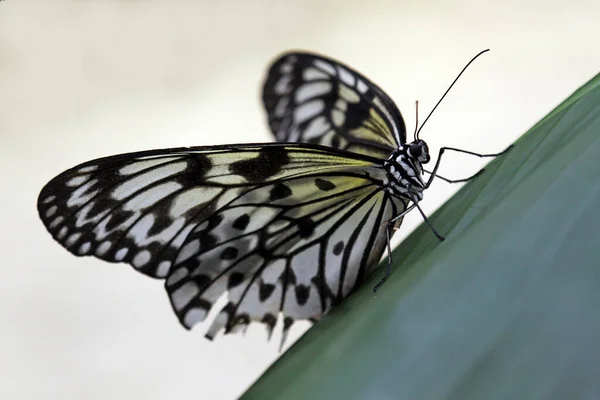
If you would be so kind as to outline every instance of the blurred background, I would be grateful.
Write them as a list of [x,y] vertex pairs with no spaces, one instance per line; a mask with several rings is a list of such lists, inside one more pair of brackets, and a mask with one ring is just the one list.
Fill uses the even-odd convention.
[[[415,100],[419,100],[421,116],[425,116],[467,61],[483,48],[493,49],[474,63],[438,109],[421,134],[435,154],[443,144],[480,152],[496,152],[504,149],[599,70],[600,3],[596,1],[470,1],[466,0],[392,1],[198,1],[0,0],[0,174],[2,193],[0,208],[1,269],[0,290],[0,399],[112,399],[237,398],[278,356],[279,335],[268,343],[262,326],[251,327],[246,336],[220,337],[212,343],[203,339],[205,325],[188,332],[177,323],[161,283],[140,275],[127,265],[109,264],[95,259],[74,257],[53,241],[38,218],[35,203],[41,187],[56,174],[86,160],[118,153],[158,148],[271,140],[258,96],[268,62],[287,49],[310,49],[335,58],[364,73],[395,99],[412,133]],[[468,156],[448,155],[439,171],[448,178],[462,178],[479,170],[485,162]],[[423,207],[430,214],[459,188],[439,181],[425,195]],[[417,213],[408,216],[395,241],[409,233],[422,220]],[[306,325],[296,327],[293,337],[301,335]]]

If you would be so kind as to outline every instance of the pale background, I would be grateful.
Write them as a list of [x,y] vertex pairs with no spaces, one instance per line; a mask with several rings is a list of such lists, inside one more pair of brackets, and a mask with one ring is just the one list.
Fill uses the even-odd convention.
[[[74,257],[53,241],[38,219],[35,204],[38,192],[47,181],[65,169],[92,158],[130,151],[167,147],[270,140],[258,95],[267,63],[280,52],[295,47],[328,54],[360,70],[387,91],[397,101],[411,132],[414,124],[414,101],[418,98],[424,116],[470,57],[486,47],[493,49],[470,68],[421,133],[435,151],[441,144],[492,153],[505,148],[562,100],[597,73],[600,66],[600,1],[587,1],[329,1],[138,1],[6,0],[0,3],[0,256],[0,399],[225,399],[237,397],[277,356],[278,337],[266,344],[262,327],[251,329],[247,337],[221,337],[211,343],[203,339],[204,325],[189,333],[179,326],[160,283],[139,275],[128,266]],[[456,178],[472,174],[483,165],[478,159],[451,155],[442,166],[443,175]],[[456,188],[440,182],[426,193],[423,207],[431,214]],[[408,234],[421,219],[416,213],[407,218],[400,236]]]

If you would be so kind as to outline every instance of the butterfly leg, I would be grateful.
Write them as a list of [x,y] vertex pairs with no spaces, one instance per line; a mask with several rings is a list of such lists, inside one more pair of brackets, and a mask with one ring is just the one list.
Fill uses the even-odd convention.
[[425,186],[427,188],[432,184],[433,178],[437,176],[439,178],[450,183],[456,183],[465,182],[474,178],[480,174],[485,170],[483,169],[478,172],[470,177],[464,179],[456,180],[451,180],[437,175],[437,171],[441,162],[442,156],[446,150],[476,156],[482,158],[502,156],[514,146],[512,145],[507,148],[501,152],[492,154],[482,154],[461,149],[450,147],[444,147],[440,148],[440,149],[436,163],[432,171],[431,172],[427,171],[430,175],[430,177]]
[[418,204],[419,203],[415,203],[416,208],[417,208],[425,222],[434,234],[440,241],[444,241],[446,239],[441,235],[440,235],[430,222],[429,220],[421,208]]
[[[481,170],[469,177],[461,179],[456,180],[452,180],[444,177],[438,174],[434,175],[438,178],[448,183],[454,184],[455,183],[460,183],[469,181],[475,178],[481,174],[485,171],[485,168],[482,168]],[[430,174],[433,174],[429,171],[425,169],[422,170],[426,173]]]
[[394,217],[385,224],[392,227],[390,229],[398,230],[398,227],[393,226],[396,221],[402,218],[416,207],[416,203],[412,202],[414,203],[403,211],[403,212],[398,215]]
[[373,289],[374,292],[377,292],[389,277],[391,275],[392,267],[392,257],[391,242],[392,230],[396,230],[395,222],[404,216],[415,208],[418,208],[425,221],[439,240],[445,240],[433,227],[417,203],[413,202],[406,210],[401,213],[388,221],[387,220],[386,227],[386,232],[388,261],[385,273],[383,277],[376,285]]
[[[396,220],[405,214],[410,210],[405,210],[401,215],[394,218],[388,221],[386,225],[386,234],[387,244],[388,262],[386,268],[385,273],[381,280],[377,283],[373,289],[373,292],[376,293],[381,287],[389,277],[391,275],[392,267],[392,262],[391,239],[391,230],[394,229],[394,224]],[[412,209],[413,207],[409,208]]]

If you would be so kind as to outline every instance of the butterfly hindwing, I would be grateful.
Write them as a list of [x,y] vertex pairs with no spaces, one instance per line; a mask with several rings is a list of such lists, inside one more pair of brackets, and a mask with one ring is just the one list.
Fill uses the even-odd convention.
[[222,328],[229,332],[252,321],[262,321],[271,331],[279,313],[283,314],[286,328],[296,319],[317,319],[353,290],[367,272],[377,265],[385,246],[384,222],[405,209],[406,203],[390,196],[381,187],[385,172],[375,159],[310,145],[268,145],[262,144],[171,149],[128,154],[91,161],[64,172],[45,186],[38,199],[38,210],[45,225],[56,240],[74,254],[81,256],[91,255],[112,262],[124,262],[152,277],[163,278],[174,310],[183,325],[189,328],[203,320],[217,299],[227,292],[228,301],[207,333],[211,337]]
[[392,100],[378,87],[356,71],[334,60],[308,53],[287,53],[275,61],[269,70],[263,89],[263,102],[267,112],[269,125],[278,142],[314,143],[384,159],[406,141],[406,130],[402,116]]
[[[385,194],[365,178],[330,177],[324,181],[336,187],[324,191],[318,189],[296,201],[293,194],[320,179],[314,177],[299,177],[256,189],[229,204],[191,232],[183,245],[175,263],[173,274],[167,279],[166,286],[170,294],[173,306],[183,324],[189,327],[204,319],[213,303],[225,290],[229,290],[228,303],[209,331],[210,337],[223,327],[230,329],[236,324],[244,325],[253,320],[274,323],[279,312],[289,319],[316,319],[347,295],[370,269],[377,264],[383,250],[382,233],[384,220],[391,218],[401,205],[391,202]],[[246,197],[273,197],[273,193],[293,193],[288,197],[261,203],[248,202]]]

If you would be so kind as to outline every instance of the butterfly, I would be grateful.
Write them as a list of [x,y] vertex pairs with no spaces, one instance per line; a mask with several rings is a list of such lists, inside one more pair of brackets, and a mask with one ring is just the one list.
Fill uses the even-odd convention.
[[417,136],[408,144],[403,116],[388,95],[365,77],[344,64],[316,54],[295,52],[283,55],[271,65],[263,89],[263,100],[270,128],[280,143],[207,146],[145,151],[102,158],[84,163],[55,176],[41,191],[37,204],[40,218],[54,239],[76,256],[93,256],[106,261],[126,263],[141,273],[163,280],[173,309],[182,325],[188,329],[205,320],[217,300],[226,295],[226,304],[215,316],[205,336],[210,339],[222,331],[229,333],[244,330],[250,322],[263,322],[270,337],[279,317],[283,320],[283,341],[295,320],[316,321],[351,293],[378,264],[387,246],[391,262],[389,240],[407,212],[419,206],[424,191],[435,177],[441,156],[425,181],[423,165],[431,161],[427,144]]

